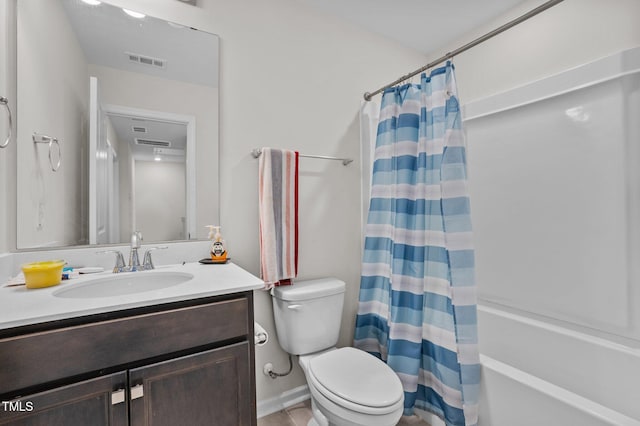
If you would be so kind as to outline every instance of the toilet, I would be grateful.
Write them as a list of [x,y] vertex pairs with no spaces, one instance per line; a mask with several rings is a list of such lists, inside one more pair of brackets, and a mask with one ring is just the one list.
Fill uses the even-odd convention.
[[307,426],[391,426],[397,424],[403,414],[404,394],[400,380],[393,370],[379,359],[361,350],[348,347],[336,349],[341,321],[345,289],[345,283],[335,277],[297,282],[293,285],[276,287],[271,290],[277,337],[282,348],[290,354],[299,356],[299,362],[304,372],[311,395],[313,417]]

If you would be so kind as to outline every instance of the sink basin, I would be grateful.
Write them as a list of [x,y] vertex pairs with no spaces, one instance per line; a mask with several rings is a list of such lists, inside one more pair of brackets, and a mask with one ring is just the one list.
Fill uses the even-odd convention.
[[95,279],[88,282],[60,289],[53,293],[54,296],[64,298],[97,298],[119,296],[157,290],[175,286],[187,282],[193,278],[192,274],[179,272],[157,271],[146,271],[139,272],[116,274],[106,277]]

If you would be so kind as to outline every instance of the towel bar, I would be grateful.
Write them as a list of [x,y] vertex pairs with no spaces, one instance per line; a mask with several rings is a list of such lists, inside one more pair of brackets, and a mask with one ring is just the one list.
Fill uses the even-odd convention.
[[[58,139],[46,135],[40,134],[34,132],[32,139],[35,144],[47,143],[49,146],[49,153],[48,155],[50,164],[53,172],[56,172],[60,168],[62,156],[61,149]],[[56,165],[54,165],[52,157],[52,150],[53,144],[57,144],[58,154],[58,160]]]
[[[300,157],[311,158],[331,160],[337,160],[342,161],[343,165],[347,165],[354,161],[352,160],[354,159],[346,158],[342,158],[327,156],[313,155],[309,155],[299,154]],[[262,153],[262,149],[256,148],[251,151],[251,153],[254,158],[258,158]]]

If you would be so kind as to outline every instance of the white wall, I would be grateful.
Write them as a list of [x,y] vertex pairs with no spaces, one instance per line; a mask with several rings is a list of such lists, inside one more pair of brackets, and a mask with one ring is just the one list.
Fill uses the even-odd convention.
[[137,230],[141,231],[144,239],[150,241],[163,241],[184,240],[184,220],[186,214],[185,183],[185,162],[177,162],[135,161],[136,220]]
[[192,84],[90,64],[89,69],[90,75],[97,77],[101,90],[102,103],[184,115],[195,116],[196,123],[196,238],[207,238],[205,226],[212,223],[217,224],[219,220],[218,208],[219,187],[215,184],[218,174],[217,164],[219,160],[218,139],[219,114],[218,109],[218,89],[210,87]]
[[[255,274],[259,273],[257,202],[257,162],[249,155],[251,148],[265,146],[297,149],[302,153],[351,157],[357,160],[346,168],[340,162],[300,159],[299,201],[300,222],[299,279],[335,276],[348,283],[339,346],[352,344],[361,259],[360,234],[359,106],[364,92],[372,90],[423,63],[423,56],[378,37],[353,29],[333,18],[322,16],[293,0],[237,2],[209,0],[203,6],[216,14],[222,42],[221,130],[222,188],[222,224],[231,257]],[[286,357],[273,337],[267,346],[256,349],[257,385],[257,400],[263,400],[305,383],[297,365],[293,376],[273,381],[260,373],[265,362],[272,361],[277,371],[287,371]],[[255,292],[256,319],[275,337],[270,296],[263,292]]]
[[[87,65],[81,48],[67,20],[61,4],[57,2],[20,2],[18,14],[18,42],[17,65],[23,84],[18,86],[18,109],[17,113],[18,151],[18,211],[19,209],[17,247],[55,246],[81,244],[87,220],[82,202],[86,187],[81,186],[87,180],[82,178],[84,160],[87,153],[86,138],[87,134],[88,82]],[[48,146],[41,144],[35,147],[31,136],[35,131],[60,139],[63,163],[57,172],[52,172],[48,156]],[[35,30],[56,27],[55,31]]]

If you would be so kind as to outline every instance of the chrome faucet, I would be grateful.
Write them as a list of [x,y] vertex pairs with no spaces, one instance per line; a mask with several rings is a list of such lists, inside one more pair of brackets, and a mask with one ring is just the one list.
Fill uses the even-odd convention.
[[112,253],[116,253],[116,264],[113,269],[113,273],[142,271],[145,270],[150,270],[155,268],[152,261],[151,255],[151,251],[159,249],[165,249],[169,247],[165,246],[151,247],[146,250],[143,259],[143,264],[140,266],[138,250],[141,246],[141,243],[143,239],[140,231],[134,231],[131,236],[129,261],[128,265],[125,265],[123,253],[117,250],[106,250],[97,252],[97,254]]
[[159,247],[154,247],[148,248],[145,252],[143,260],[142,270],[148,270],[155,269],[155,267],[152,261],[151,252],[151,251],[161,249],[166,249],[169,247],[165,246],[157,246]]
[[130,244],[130,249],[129,262],[128,267],[129,271],[134,272],[140,269],[140,265],[138,253],[138,249],[141,247],[141,243],[143,239],[140,231],[134,231],[132,234]]
[[120,251],[116,250],[105,250],[103,251],[99,251],[95,253],[98,254],[115,253],[116,255],[116,264],[113,269],[113,273],[125,272],[129,271],[125,263],[123,254]]

